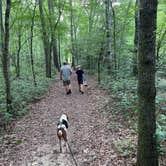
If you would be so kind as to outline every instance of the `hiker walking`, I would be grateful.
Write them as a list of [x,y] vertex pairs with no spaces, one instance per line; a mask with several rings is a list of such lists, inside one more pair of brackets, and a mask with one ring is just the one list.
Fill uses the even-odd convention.
[[64,62],[63,65],[60,70],[60,79],[63,80],[63,84],[65,88],[66,94],[68,94],[66,95],[71,94],[71,77],[72,71],[71,67],[66,63],[68,62]]
[[79,64],[76,68],[77,80],[78,80],[79,90],[82,94],[84,94],[83,85],[83,77],[84,71],[82,70],[80,65]]

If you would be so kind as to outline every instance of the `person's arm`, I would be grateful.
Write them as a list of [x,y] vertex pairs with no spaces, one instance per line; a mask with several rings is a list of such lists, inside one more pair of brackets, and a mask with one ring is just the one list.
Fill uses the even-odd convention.
[[70,67],[70,75],[72,75],[72,69]]

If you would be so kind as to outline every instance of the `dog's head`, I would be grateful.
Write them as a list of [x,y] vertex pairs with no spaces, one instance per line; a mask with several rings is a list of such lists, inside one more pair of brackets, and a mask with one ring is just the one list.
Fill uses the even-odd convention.
[[60,123],[63,119],[64,120],[68,122],[69,120],[69,118],[67,114],[65,113],[63,113],[60,118]]

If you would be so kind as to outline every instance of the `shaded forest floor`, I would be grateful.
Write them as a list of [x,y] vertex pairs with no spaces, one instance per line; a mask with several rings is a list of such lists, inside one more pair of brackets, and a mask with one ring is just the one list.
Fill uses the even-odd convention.
[[88,87],[85,87],[85,94],[81,95],[78,91],[78,88],[75,76],[72,81],[72,94],[67,96],[65,93],[61,82],[56,82],[49,90],[45,96],[38,102],[29,105],[28,107],[29,113],[21,119],[15,123],[11,132],[5,135],[1,141],[0,158],[0,166],[74,166],[74,164],[68,149],[67,150],[63,148],[63,153],[59,153],[59,143],[56,134],[56,125],[62,113],[67,113],[69,117],[69,121],[68,140],[75,158],[79,166],[133,166],[136,160],[136,149],[137,137],[136,133],[131,126],[130,127],[121,114],[115,114],[116,106],[116,101],[108,96],[107,91],[102,89],[98,88],[96,83],[92,77],[89,78],[89,83]]

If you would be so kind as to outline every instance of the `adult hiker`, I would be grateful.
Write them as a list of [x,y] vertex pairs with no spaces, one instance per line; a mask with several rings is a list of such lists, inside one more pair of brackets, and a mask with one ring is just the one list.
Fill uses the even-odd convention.
[[84,94],[83,85],[83,77],[84,71],[82,70],[80,65],[78,65],[76,69],[77,78],[79,87],[79,91],[83,94]]
[[64,62],[63,65],[60,70],[60,79],[63,80],[63,84],[65,88],[65,90],[67,95],[70,94],[71,94],[71,80],[72,70],[70,66],[69,66],[67,62]]

